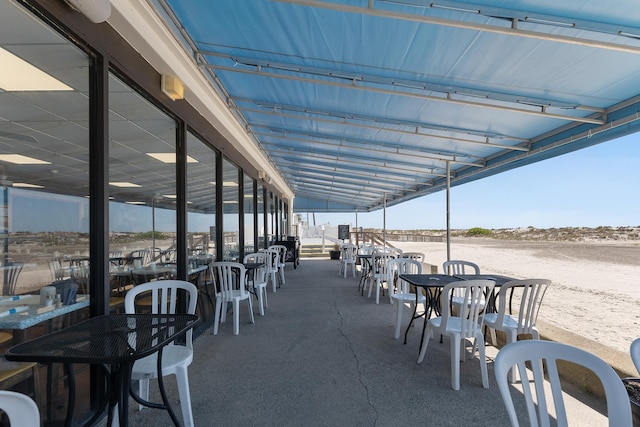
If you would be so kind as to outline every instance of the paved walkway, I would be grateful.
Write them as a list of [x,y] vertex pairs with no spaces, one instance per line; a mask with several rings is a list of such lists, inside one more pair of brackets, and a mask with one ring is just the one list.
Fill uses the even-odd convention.
[[[285,284],[275,294],[268,292],[269,307],[264,318],[256,314],[256,324],[250,324],[246,304],[241,305],[240,336],[233,336],[232,318],[222,325],[216,337],[210,328],[196,340],[194,361],[189,370],[194,418],[197,426],[460,426],[504,426],[509,424],[489,360],[490,389],[482,389],[478,358],[465,361],[461,367],[461,391],[451,390],[449,345],[446,337],[444,345],[432,340],[423,365],[416,364],[421,328],[412,328],[406,345],[393,338],[392,307],[384,297],[379,305],[357,292],[358,279],[338,277],[339,262],[326,259],[302,259],[296,271],[288,263]],[[603,425],[602,416],[578,401],[571,399],[569,409],[574,415],[572,426]],[[164,426],[171,424],[165,411],[146,409],[131,413],[131,426]],[[175,380],[168,378],[168,392],[180,417]],[[488,354],[495,354],[495,349],[488,347]],[[590,405],[601,406],[601,402],[589,402]],[[587,398],[576,392],[580,399]]]

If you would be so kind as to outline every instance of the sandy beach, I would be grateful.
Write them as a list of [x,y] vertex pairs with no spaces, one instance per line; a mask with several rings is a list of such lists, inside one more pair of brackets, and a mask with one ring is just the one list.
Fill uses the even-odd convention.
[[[640,242],[591,242],[587,243],[515,241],[479,238],[454,238],[451,243],[451,259],[462,259],[472,261],[479,265],[482,273],[498,274],[519,278],[545,278],[553,281],[547,293],[540,314],[540,319],[566,329],[579,335],[624,352],[628,352],[631,342],[640,335]],[[395,246],[407,251],[423,252],[428,263],[437,265],[440,272],[446,257],[446,243],[390,242]]]

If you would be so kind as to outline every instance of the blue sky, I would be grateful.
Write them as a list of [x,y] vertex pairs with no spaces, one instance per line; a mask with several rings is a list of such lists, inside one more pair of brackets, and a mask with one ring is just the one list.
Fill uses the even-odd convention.
[[[527,227],[546,228],[559,227],[640,226],[640,135],[635,134],[621,138],[456,187],[451,189],[451,227],[463,229],[474,227],[496,228]],[[446,229],[446,212],[445,191],[388,208],[386,214],[387,229]],[[355,214],[334,214],[316,213],[316,224],[330,223],[355,225]],[[383,228],[383,212],[358,213],[358,225],[367,228]],[[308,219],[313,223],[312,216]]]

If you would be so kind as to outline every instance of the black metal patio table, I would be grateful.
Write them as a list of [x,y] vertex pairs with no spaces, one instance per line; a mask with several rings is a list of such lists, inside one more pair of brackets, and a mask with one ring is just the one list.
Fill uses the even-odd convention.
[[[432,313],[440,316],[440,300],[442,291],[445,285],[454,282],[464,280],[493,280],[495,283],[495,289],[514,279],[506,276],[486,274],[474,275],[456,275],[432,274],[403,274],[398,277],[419,288],[425,289],[426,296],[425,309],[424,314],[416,315],[418,303],[418,289],[416,289],[416,301],[410,322],[405,332],[405,336],[404,343],[406,344],[408,333],[415,319],[424,316],[423,333],[421,339],[420,347],[421,349],[424,330],[429,319]],[[495,293],[487,297],[486,313],[495,311]]]
[[[443,287],[449,283],[463,280],[457,277],[441,274],[401,274],[398,278],[416,286],[416,301],[411,319],[405,333],[404,343],[406,344],[408,333],[415,319],[424,316],[423,335],[426,324],[432,313],[439,315],[440,311],[439,302]],[[419,300],[418,297],[419,288],[424,289],[426,295],[425,310],[424,314],[416,315]],[[422,346],[422,338],[420,346]]]
[[358,290],[362,290],[362,295],[364,295],[364,288],[366,281],[370,279],[372,271],[371,262],[372,254],[358,254],[357,252],[356,256],[361,262],[361,275],[358,286]]
[[[162,348],[195,326],[199,319],[196,315],[184,314],[113,314],[95,317],[61,330],[12,347],[5,353],[5,357],[9,360],[45,363],[63,363],[69,378],[69,401],[65,426],[72,426],[75,395],[75,381],[71,364],[78,363],[95,365],[104,367],[107,381],[106,394],[101,406],[85,425],[93,425],[109,403],[108,426],[113,422],[113,410],[117,404],[120,427],[128,425],[128,397],[129,393],[136,401],[150,407],[166,409],[175,425],[179,425],[179,421],[168,403],[162,379]],[[163,404],[143,401],[130,387],[131,372],[134,362],[158,351],[158,381]]]

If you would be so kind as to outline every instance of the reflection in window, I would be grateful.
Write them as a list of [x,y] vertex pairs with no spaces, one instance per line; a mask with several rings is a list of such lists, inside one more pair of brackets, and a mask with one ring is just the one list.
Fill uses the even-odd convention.
[[110,127],[109,193],[111,202],[109,207],[110,231],[109,249],[110,253],[112,295],[122,296],[131,286],[154,279],[145,271],[162,263],[175,263],[176,235],[176,153],[175,144],[176,126],[175,121],[162,112],[134,90],[112,74],[109,81]]
[[256,250],[254,242],[255,235],[254,222],[254,180],[251,178],[245,175],[244,180],[244,254],[252,253]]
[[224,261],[239,261],[239,219],[239,171],[237,167],[225,159],[223,162],[223,243],[224,244],[223,257]]
[[261,185],[257,185],[257,221],[258,227],[257,231],[258,235],[258,248],[263,249],[267,247],[265,240],[265,216],[264,193],[264,187]]
[[267,201],[266,205],[267,215],[267,226],[268,228],[267,233],[267,237],[268,245],[274,244],[275,240],[274,234],[275,232],[275,203],[274,196],[273,192],[269,191],[267,193]]
[[188,232],[188,239],[187,246],[192,264],[201,265],[216,258],[216,237],[215,222],[216,196],[215,192],[216,178],[216,161],[217,153],[203,143],[196,137],[188,132],[187,139],[187,150],[188,156],[198,161],[187,164],[187,202],[188,216],[187,220]]
[[281,226],[280,231],[283,236],[283,237],[288,234],[289,234],[289,225],[288,204],[283,201],[281,205],[282,205],[281,218]]
[[[10,75],[12,83],[0,79],[0,198],[2,205],[2,242],[0,249],[0,291],[5,295],[33,293],[55,281],[72,278],[80,284],[79,293],[86,293],[88,289],[89,219],[88,199],[89,189],[89,108],[88,95],[89,60],[87,55],[11,1],[0,2],[0,15],[6,24],[2,27],[3,70]],[[29,74],[38,73],[40,77],[19,81],[26,71],[18,69],[19,64],[11,62],[7,57],[16,59],[29,68]]]

